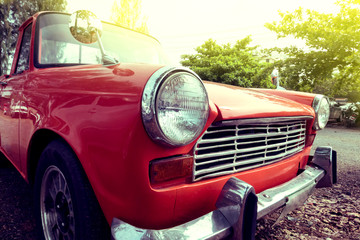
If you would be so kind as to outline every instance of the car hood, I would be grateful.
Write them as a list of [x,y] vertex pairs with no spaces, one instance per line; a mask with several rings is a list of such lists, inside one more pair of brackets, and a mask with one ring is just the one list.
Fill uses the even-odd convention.
[[221,120],[245,118],[283,117],[298,116],[314,116],[314,112],[310,106],[301,104],[288,99],[283,98],[265,93],[263,93],[253,90],[227,85],[204,81],[205,86],[208,92],[209,98],[216,106],[218,110],[218,115],[217,120]]
[[[46,89],[54,89],[65,92],[75,92],[79,94],[96,94],[117,95],[127,102],[140,103],[143,90],[150,76],[163,66],[158,65],[136,64],[118,64],[111,66],[105,67],[101,65],[94,65],[76,66],[64,68],[54,68],[37,71],[32,75],[32,81],[27,81],[26,90],[35,86]],[[270,93],[262,93],[255,90],[241,88],[239,87],[204,81],[211,102],[215,104],[218,113],[217,120],[245,118],[275,117],[298,116],[314,116],[311,106],[301,104],[281,97],[275,96]],[[54,90],[48,90],[49,93]]]

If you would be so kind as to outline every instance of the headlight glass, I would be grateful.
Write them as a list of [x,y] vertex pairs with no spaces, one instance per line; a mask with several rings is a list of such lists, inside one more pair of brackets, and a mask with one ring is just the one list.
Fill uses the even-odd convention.
[[[155,141],[159,141],[168,145],[175,146],[182,146],[190,143],[198,137],[204,128],[209,114],[209,105],[207,93],[203,84],[199,77],[194,73],[189,70],[183,69],[175,69],[167,70],[161,69],[159,73],[153,75],[149,80],[144,91],[142,105],[142,112],[144,125],[148,133]],[[154,90],[150,93],[149,86],[153,86]],[[160,73],[166,71],[162,74]]]
[[325,96],[321,95],[317,95],[314,99],[313,103],[313,107],[315,111],[316,115],[316,116],[315,122],[313,127],[315,130],[324,129],[328,121],[330,113],[330,108],[328,100]]
[[179,72],[172,75],[165,80],[160,89],[157,95],[156,103],[157,117],[160,129],[167,138],[168,141],[176,145],[181,145],[186,144],[194,140],[201,132],[207,120],[208,110],[208,106],[207,95],[201,82],[193,75],[186,73]]

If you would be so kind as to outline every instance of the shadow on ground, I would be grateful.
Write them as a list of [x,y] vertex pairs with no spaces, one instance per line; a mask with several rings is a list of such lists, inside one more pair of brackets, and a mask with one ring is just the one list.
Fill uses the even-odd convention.
[[7,160],[0,158],[0,231],[0,239],[13,240],[28,240],[37,239],[35,228],[35,220],[33,212],[33,204],[32,189],[21,176],[18,172]]

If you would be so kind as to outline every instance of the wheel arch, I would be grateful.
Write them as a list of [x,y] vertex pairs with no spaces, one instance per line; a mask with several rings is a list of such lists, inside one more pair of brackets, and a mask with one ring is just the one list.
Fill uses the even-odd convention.
[[[67,170],[67,176],[73,181],[78,179],[77,183],[83,183],[77,186],[72,184],[73,188],[71,193],[72,197],[77,195],[77,203],[79,208],[79,203],[87,202],[87,207],[82,208],[82,213],[88,213],[85,218],[78,217],[77,222],[86,222],[86,224],[81,224],[79,232],[85,233],[87,237],[80,237],[76,235],[78,239],[100,239],[100,236],[105,236],[105,240],[110,238],[110,232],[109,223],[107,222],[91,185],[83,167],[78,157],[68,141],[56,132],[48,129],[39,129],[32,137],[29,144],[28,157],[28,180],[30,184],[34,186],[34,201],[36,212],[39,213],[39,203],[41,203],[40,192],[44,176],[42,171],[46,171],[49,166],[57,167],[61,166]],[[48,155],[49,151],[54,151],[56,148],[58,154],[52,155]],[[41,237],[43,237],[43,228],[40,224],[39,231]],[[54,160],[49,160],[48,156],[52,159],[56,158],[57,164],[54,164]],[[82,194],[78,195],[74,194],[78,189]],[[79,176],[76,178],[71,177],[71,172],[75,170],[72,176]],[[84,230],[84,226],[91,226],[86,231]],[[74,214],[79,214],[78,210],[74,210]],[[46,152],[48,147],[50,150]],[[45,155],[41,154],[45,151]],[[41,223],[42,221],[36,220]],[[59,154],[60,152],[65,154]],[[61,173],[65,173],[63,170]],[[58,156],[63,156],[59,158]],[[84,196],[80,198],[79,196]]]
[[70,150],[74,152],[72,148],[70,146],[65,139],[55,132],[51,130],[47,129],[38,129],[33,135],[29,143],[27,155],[27,179],[30,184],[33,185],[34,183],[35,178],[36,170],[38,163],[41,154],[48,144],[54,140],[60,140],[64,142],[68,147]]

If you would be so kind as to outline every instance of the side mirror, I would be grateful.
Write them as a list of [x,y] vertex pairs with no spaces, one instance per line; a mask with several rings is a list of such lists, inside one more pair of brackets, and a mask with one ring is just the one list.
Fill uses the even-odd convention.
[[90,11],[86,10],[78,10],[70,16],[69,24],[69,28],[72,35],[76,40],[82,43],[89,44],[96,42],[97,42],[100,37],[102,32],[102,28],[101,21],[97,18],[95,14]]

